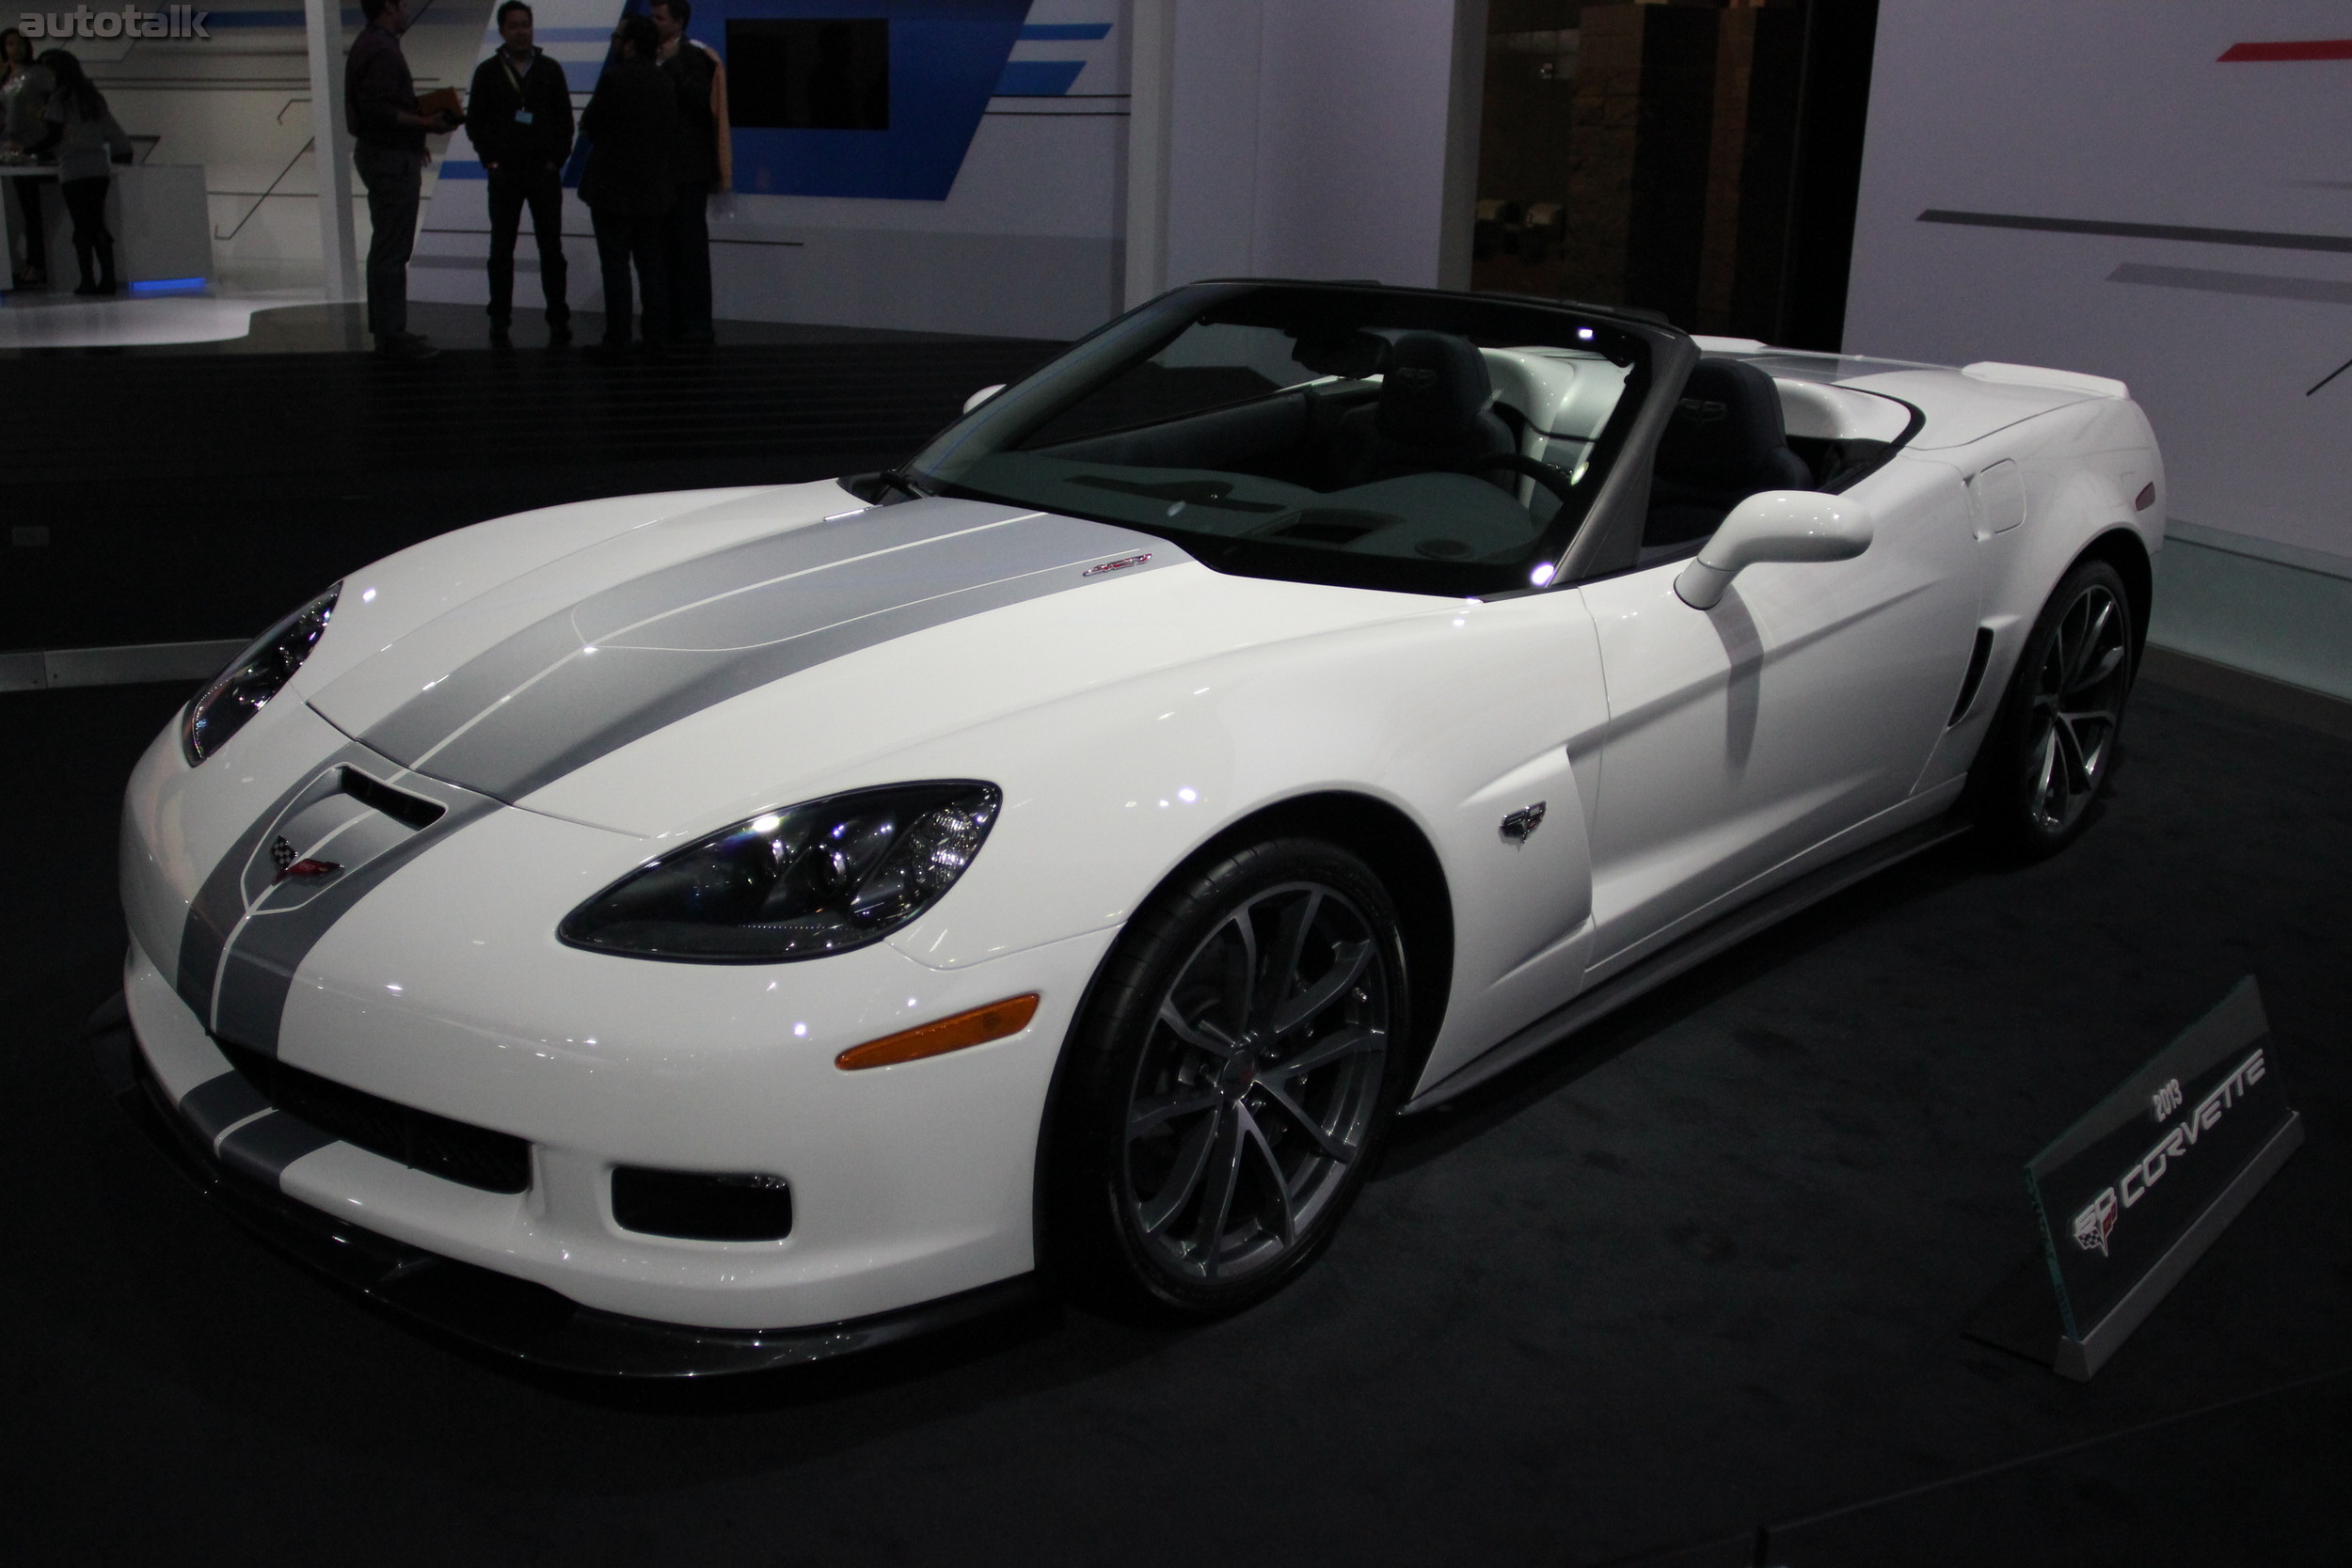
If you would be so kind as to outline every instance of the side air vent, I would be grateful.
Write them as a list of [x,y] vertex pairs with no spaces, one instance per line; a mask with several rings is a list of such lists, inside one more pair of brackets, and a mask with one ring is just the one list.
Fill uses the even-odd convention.
[[783,1178],[762,1174],[716,1174],[675,1171],[618,1165],[611,1177],[613,1219],[622,1228],[639,1233],[701,1240],[739,1242],[782,1240],[790,1234],[793,1217],[790,1189]]
[[1989,627],[1979,627],[1977,632],[1971,657],[1960,693],[1947,722],[1947,728],[1958,724],[1970,711],[1978,694],[1988,665],[1994,635]]
[[489,1192],[518,1194],[529,1189],[531,1172],[530,1147],[526,1140],[396,1103],[303,1070],[259,1053],[223,1041],[216,1042],[233,1068],[275,1107],[341,1140],[449,1180]]
[[437,802],[395,789],[347,767],[342,769],[342,788],[347,795],[415,830],[428,827],[445,814],[445,807]]

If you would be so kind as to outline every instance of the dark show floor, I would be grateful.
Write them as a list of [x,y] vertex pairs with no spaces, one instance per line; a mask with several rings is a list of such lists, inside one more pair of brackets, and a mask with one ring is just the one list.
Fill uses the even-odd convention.
[[[613,365],[547,346],[538,322],[520,323],[514,353],[489,351],[479,312],[438,308],[468,320],[467,347],[422,365],[389,364],[336,349],[350,328],[349,307],[265,311],[239,353],[199,344],[166,350],[40,351],[0,360],[0,485],[10,529],[0,553],[0,650],[248,638],[346,572],[420,540],[475,521],[547,505],[628,493],[815,480],[892,465],[908,458],[981,387],[1017,378],[1062,345],[1040,341],[725,323],[720,348]],[[582,317],[583,342],[599,328]]]
[[[1964,843],[1890,873],[1718,960],[1450,1115],[1411,1126],[1329,1256],[1293,1291],[1241,1319],[1193,1333],[1149,1332],[1043,1309],[857,1365],[655,1395],[549,1383],[451,1351],[374,1315],[252,1242],[185,1186],[106,1101],[76,1041],[79,1023],[116,986],[115,807],[125,770],[183,693],[152,687],[1,696],[8,835],[0,861],[5,1209],[0,1544],[15,1562],[1116,1562],[1861,1564],[2341,1563],[2352,1559],[2344,1477],[2352,1474],[2352,1068],[2348,1064],[2352,746],[2144,686],[2106,818],[2069,854],[2025,872],[1982,868]],[[2249,971],[2262,979],[2287,1090],[2309,1120],[2310,1141],[2094,1383],[2080,1386],[1961,1337],[1957,1325],[2036,1243],[2021,1163]]]

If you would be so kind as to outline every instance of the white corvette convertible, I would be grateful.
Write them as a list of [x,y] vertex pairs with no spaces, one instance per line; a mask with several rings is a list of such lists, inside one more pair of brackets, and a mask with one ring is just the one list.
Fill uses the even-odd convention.
[[1762,925],[1966,826],[2042,854],[2079,832],[2105,780],[2148,617],[2164,482],[2149,426],[2120,383],[2022,366],[1929,367],[1694,339],[1632,312],[1377,287],[1241,281],[1184,288],[1120,319],[967,412],[900,469],[834,483],[628,497],[515,516],[441,536],[354,574],[263,636],[158,736],[130,782],[123,825],[127,1017],[108,1069],[193,1173],[258,1227],[392,1307],[481,1342],[563,1367],[675,1375],[769,1366],[871,1344],[986,1308],[1037,1278],[1090,1301],[1178,1316],[1231,1312],[1292,1279],[1334,1235],[1395,1118],[1456,1095]]

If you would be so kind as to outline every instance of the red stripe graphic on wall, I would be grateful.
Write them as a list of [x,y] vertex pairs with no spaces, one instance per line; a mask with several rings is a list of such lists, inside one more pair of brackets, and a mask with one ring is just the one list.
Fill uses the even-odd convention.
[[2322,40],[2275,42],[2242,42],[2234,44],[2218,58],[2219,63],[2236,63],[2342,60],[2352,59],[2352,40]]

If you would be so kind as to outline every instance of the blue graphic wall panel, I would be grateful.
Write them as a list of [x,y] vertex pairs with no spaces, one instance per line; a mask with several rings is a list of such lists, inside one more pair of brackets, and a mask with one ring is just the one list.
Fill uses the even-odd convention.
[[940,200],[947,197],[992,94],[996,92],[1029,8],[1029,0],[697,0],[690,33],[723,53],[728,19],[886,19],[889,23],[889,130],[736,128],[733,138],[736,189],[740,193]]

